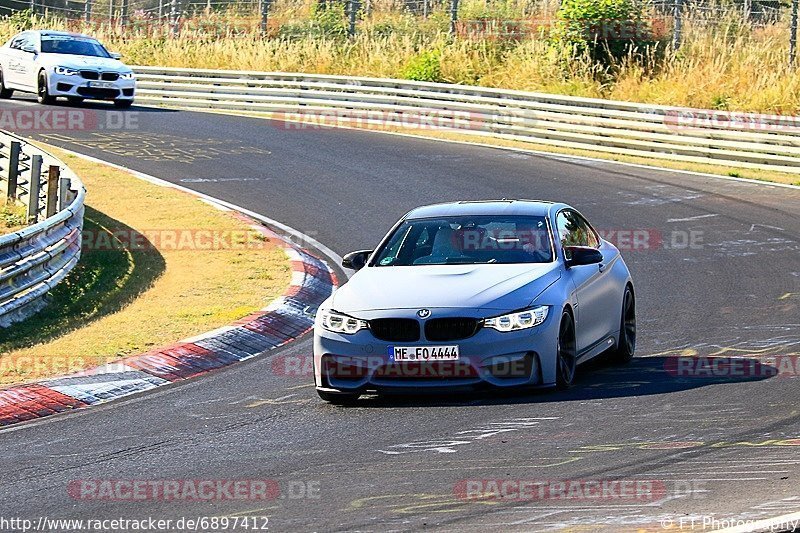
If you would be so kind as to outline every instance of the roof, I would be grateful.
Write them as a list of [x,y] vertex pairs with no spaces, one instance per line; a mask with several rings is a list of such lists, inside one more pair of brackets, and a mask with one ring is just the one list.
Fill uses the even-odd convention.
[[566,205],[546,201],[528,200],[504,200],[460,201],[436,204],[419,207],[408,213],[406,218],[424,218],[444,216],[506,215],[515,216],[546,216],[555,205],[561,207]]
[[43,36],[64,36],[80,38],[87,38],[94,39],[94,38],[84,34],[72,32],[59,31],[53,30],[28,30],[32,33],[37,33]]

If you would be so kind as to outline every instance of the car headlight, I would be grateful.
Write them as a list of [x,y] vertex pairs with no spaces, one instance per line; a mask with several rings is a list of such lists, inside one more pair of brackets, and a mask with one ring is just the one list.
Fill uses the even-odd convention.
[[368,327],[367,321],[358,319],[330,310],[321,311],[320,322],[321,326],[325,329],[332,332],[344,334],[353,334]]
[[119,78],[119,79],[126,80],[130,80],[134,79],[134,73],[132,72],[123,72],[125,73],[120,73]]
[[539,325],[545,320],[548,314],[549,306],[540,306],[538,307],[522,311],[485,319],[483,325],[501,332],[507,332],[521,330],[531,328]]
[[68,67],[61,66],[57,66],[53,69],[56,74],[69,76],[76,75],[77,75],[79,70]]

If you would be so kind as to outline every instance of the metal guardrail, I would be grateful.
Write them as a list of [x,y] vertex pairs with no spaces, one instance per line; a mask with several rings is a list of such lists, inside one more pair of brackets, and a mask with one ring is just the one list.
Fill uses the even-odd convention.
[[328,125],[337,123],[378,127],[392,122],[420,129],[433,128],[560,147],[658,159],[787,172],[800,174],[800,117],[704,110],[489,88],[388,79],[304,74],[151,67],[133,67],[137,75],[137,101],[146,104],[192,109],[237,111]]
[[85,190],[80,181],[67,166],[53,156],[15,136],[0,131],[0,189],[5,196],[0,200],[22,202],[26,205],[28,226],[18,231],[0,236],[0,327],[6,327],[29,316],[44,306],[46,294],[68,274],[80,258]]

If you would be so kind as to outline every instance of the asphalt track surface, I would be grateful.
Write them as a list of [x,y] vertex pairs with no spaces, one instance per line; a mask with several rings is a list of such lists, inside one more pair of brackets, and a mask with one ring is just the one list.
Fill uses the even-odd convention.
[[[646,230],[650,249],[622,250],[636,283],[639,325],[638,357],[625,368],[598,362],[581,368],[575,388],[565,392],[461,395],[424,398],[362,398],[355,407],[334,407],[318,400],[308,375],[288,375],[273,363],[281,356],[307,360],[312,350],[308,337],[284,349],[195,380],[174,384],[124,400],[0,431],[0,515],[31,518],[172,518],[210,516],[268,516],[270,530],[504,530],[659,530],[683,518],[759,518],[800,511],[800,378],[786,375],[675,376],[668,371],[670,358],[682,354],[740,356],[750,359],[800,355],[800,190],[733,181],[356,131],[299,129],[259,119],[135,108],[128,114],[128,128],[114,129],[107,105],[82,107],[95,123],[86,129],[35,133],[32,137],[163,178],[263,214],[309,234],[338,253],[373,247],[390,225],[409,208],[438,201],[510,197],[560,200],[575,205],[602,231]],[[270,501],[102,501],[74,499],[67,490],[71,480],[269,479],[278,481],[282,496]],[[459,496],[465,480],[648,480],[665,490],[661,498],[536,498],[523,501],[468,500]],[[3,101],[0,111],[37,109],[29,102]]]

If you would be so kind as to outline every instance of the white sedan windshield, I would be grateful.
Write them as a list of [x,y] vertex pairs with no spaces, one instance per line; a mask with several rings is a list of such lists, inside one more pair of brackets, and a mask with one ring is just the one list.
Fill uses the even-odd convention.
[[65,54],[96,57],[109,58],[110,56],[105,48],[97,40],[68,37],[42,37],[42,53],[48,53]]

